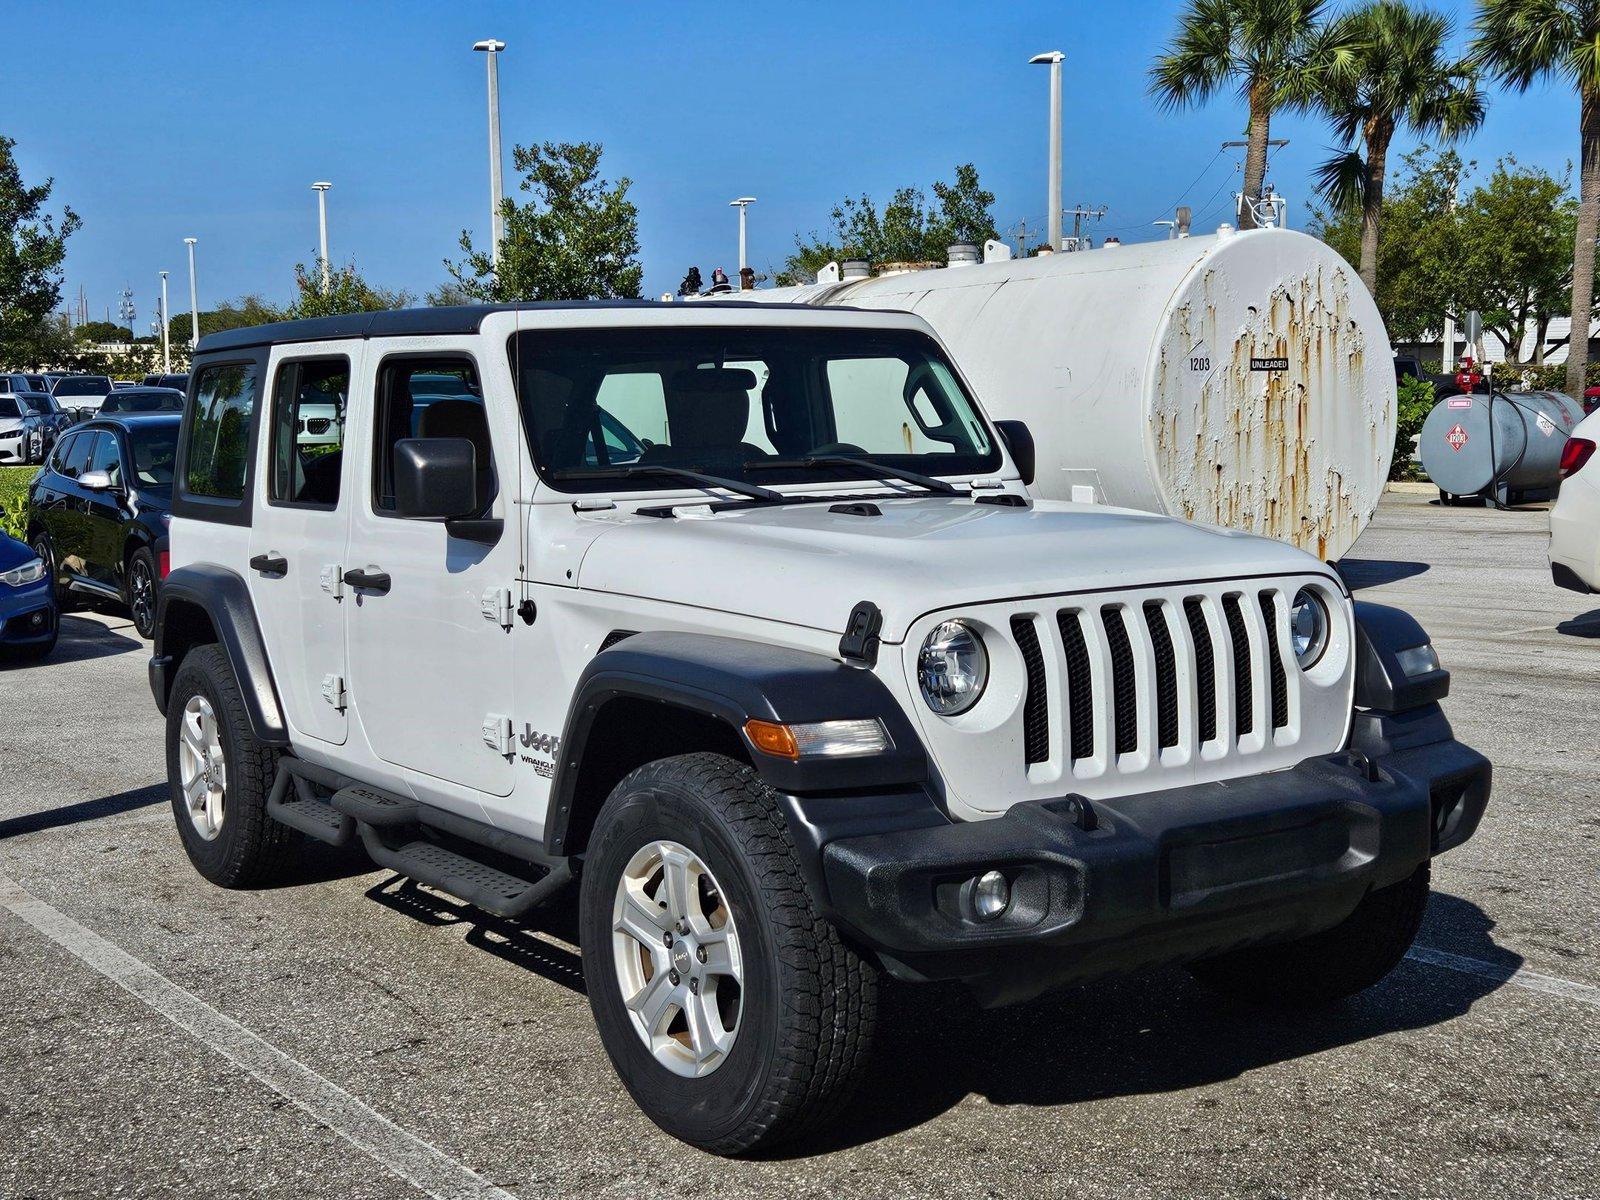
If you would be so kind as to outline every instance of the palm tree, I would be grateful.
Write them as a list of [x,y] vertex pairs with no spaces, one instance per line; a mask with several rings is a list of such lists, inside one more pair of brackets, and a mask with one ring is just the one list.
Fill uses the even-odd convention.
[[1580,196],[1574,252],[1566,389],[1573,397],[1582,397],[1585,381],[1594,284],[1596,239],[1600,234],[1600,0],[1480,0],[1472,55],[1497,81],[1521,91],[1542,77],[1568,81],[1578,92],[1580,103]]
[[1278,108],[1303,106],[1310,99],[1314,74],[1325,67],[1330,56],[1321,16],[1325,0],[1189,0],[1171,44],[1150,68],[1150,93],[1168,109],[1201,104],[1233,80],[1249,108],[1246,158],[1239,220],[1242,228],[1256,225],[1253,205],[1260,201],[1265,174],[1271,114]]
[[1447,17],[1399,0],[1374,0],[1340,18],[1331,36],[1349,57],[1340,70],[1324,76],[1316,102],[1333,121],[1338,138],[1351,148],[1330,159],[1317,170],[1316,189],[1336,208],[1359,208],[1363,215],[1359,274],[1370,291],[1376,292],[1378,240],[1388,153],[1395,133],[1405,127],[1418,136],[1452,140],[1479,127],[1484,117],[1484,103],[1470,65],[1452,60],[1445,47],[1452,31]]

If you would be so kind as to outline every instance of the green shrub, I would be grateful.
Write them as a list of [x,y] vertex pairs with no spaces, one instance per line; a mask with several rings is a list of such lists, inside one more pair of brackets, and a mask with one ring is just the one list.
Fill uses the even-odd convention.
[[1407,480],[1421,478],[1420,466],[1412,461],[1414,439],[1419,436],[1424,422],[1435,402],[1435,390],[1432,380],[1408,378],[1400,379],[1398,387],[1395,445],[1389,476],[1390,480]]
[[24,542],[27,532],[25,511],[26,499],[25,495],[6,495],[0,498],[0,531]]

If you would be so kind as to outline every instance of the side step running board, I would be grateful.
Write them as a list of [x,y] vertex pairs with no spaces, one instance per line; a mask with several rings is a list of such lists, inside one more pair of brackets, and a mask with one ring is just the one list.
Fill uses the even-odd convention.
[[439,888],[495,915],[510,918],[519,917],[554,894],[572,879],[570,868],[565,861],[558,863],[541,879],[531,882],[503,872],[433,842],[418,840],[396,847],[388,847],[374,827],[363,825],[360,829],[361,837],[369,855],[379,864],[415,880]]
[[[342,847],[358,834],[370,857],[378,864],[449,893],[498,916],[516,918],[554,895],[574,878],[567,858],[549,858],[541,845],[530,839],[355,782],[341,774],[287,755],[282,758],[266,808],[270,817],[319,841]],[[545,869],[545,875],[531,882],[410,832],[420,826],[431,827],[528,862],[531,870]],[[385,840],[384,831],[397,831],[403,843],[395,847]],[[334,793],[325,801],[313,789],[312,784]]]

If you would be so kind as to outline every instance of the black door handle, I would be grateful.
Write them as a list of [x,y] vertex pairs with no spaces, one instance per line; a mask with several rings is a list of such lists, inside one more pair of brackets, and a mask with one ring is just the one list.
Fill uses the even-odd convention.
[[352,569],[344,573],[343,580],[348,586],[381,594],[389,592],[391,585],[390,575],[380,570],[362,570]]
[[260,554],[251,558],[249,562],[251,569],[269,575],[282,576],[287,573],[288,563],[284,556],[276,554]]

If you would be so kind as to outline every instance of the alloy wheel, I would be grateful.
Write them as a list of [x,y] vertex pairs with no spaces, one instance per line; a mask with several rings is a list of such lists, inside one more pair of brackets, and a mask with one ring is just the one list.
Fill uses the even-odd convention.
[[197,694],[190,697],[183,709],[179,750],[180,782],[187,812],[195,829],[204,840],[213,840],[220,834],[225,816],[226,764],[218,723],[213,708],[205,696]]

